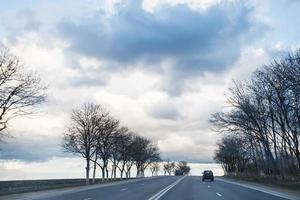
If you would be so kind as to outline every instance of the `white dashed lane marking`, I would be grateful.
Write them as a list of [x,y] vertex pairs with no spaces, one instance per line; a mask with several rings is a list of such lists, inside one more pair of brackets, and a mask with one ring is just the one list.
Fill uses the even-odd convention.
[[119,191],[124,191],[128,190],[128,188],[124,188]]
[[217,194],[220,198],[221,197],[223,196],[219,193],[216,193],[216,196]]

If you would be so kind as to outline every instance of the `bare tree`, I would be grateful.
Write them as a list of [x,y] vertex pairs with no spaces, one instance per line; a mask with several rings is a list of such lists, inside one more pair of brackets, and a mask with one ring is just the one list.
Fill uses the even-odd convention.
[[163,168],[164,166],[164,174],[165,176],[167,172],[170,177],[173,171],[174,173],[175,167],[175,163],[174,162],[170,162],[168,158],[167,163],[164,163]]
[[64,138],[63,145],[64,149],[68,152],[70,152],[85,158],[86,162],[86,184],[89,184],[89,180],[90,162],[92,158],[95,154],[97,149],[96,147],[97,143],[97,130],[99,122],[102,118],[106,117],[107,114],[103,112],[101,106],[90,103],[85,103],[82,107],[78,109],[74,109],[71,114],[71,122],[68,129],[68,132],[64,134]]
[[158,162],[154,162],[152,163],[151,163],[149,167],[151,172],[152,176],[157,176],[160,169],[160,163]]
[[132,147],[133,133],[129,132],[128,129],[129,128],[125,128],[123,133],[121,137],[123,139],[119,140],[119,163],[117,166],[120,172],[120,178],[122,179],[125,171],[126,177],[127,178],[129,178],[131,168],[133,164],[132,157]]
[[167,164],[163,164],[164,176],[166,176],[168,168],[168,165]]
[[137,177],[144,177],[144,172],[145,170],[151,163],[160,161],[160,153],[157,147],[153,144],[151,142],[149,139],[136,135],[135,136],[132,143],[133,153],[133,158],[135,165],[137,169]]
[[[217,113],[212,116],[211,121],[216,131],[222,132],[231,135],[225,137],[218,145],[218,149],[216,153],[216,159],[224,165],[227,172],[264,174],[271,176],[281,176],[283,179],[287,177],[300,179],[300,151],[299,147],[300,131],[300,106],[299,102],[300,96],[300,53],[299,51],[279,61],[275,61],[254,72],[252,78],[248,81],[240,83],[235,83],[234,87],[230,88],[230,94],[228,97],[228,102],[231,109],[224,112]],[[236,145],[236,149],[231,148]]]
[[27,115],[31,113],[31,109],[32,107],[40,104],[45,101],[46,94],[45,93],[46,88],[41,82],[41,80],[36,74],[25,71],[19,59],[15,56],[9,53],[8,50],[5,50],[0,53],[0,141],[4,134],[3,132],[6,128],[9,120],[17,116]]
[[126,127],[121,127],[116,131],[112,137],[113,141],[112,140],[113,144],[111,151],[111,155],[110,160],[112,164],[111,177],[112,178],[116,178],[116,174],[117,170],[119,167],[120,163],[124,157],[122,153],[123,153],[125,143],[127,138],[128,128]]
[[143,137],[137,135],[129,131],[128,127],[120,127],[119,121],[114,118],[99,105],[91,103],[86,103],[81,108],[73,110],[71,114],[71,122],[68,129],[68,132],[64,134],[63,146],[66,151],[85,158],[86,164],[86,183],[89,184],[90,162],[93,162],[93,183],[95,183],[96,169],[100,167],[102,174],[102,182],[109,177],[109,171],[111,166],[111,178],[116,178],[117,169],[119,169],[121,173],[121,179],[125,171],[126,178],[130,177],[131,168],[135,164],[138,170],[138,176],[144,176],[144,171],[151,163],[160,161],[158,148],[149,140]]
[[97,133],[96,142],[97,140],[96,151],[97,156],[101,162],[97,162],[97,165],[101,168],[102,172],[102,179],[108,178],[109,174],[108,173],[108,169],[109,159],[111,158],[111,154],[113,150],[115,144],[114,141],[114,136],[117,134],[119,126],[119,121],[113,118],[109,115],[100,122],[102,123],[98,123],[97,129]]
[[188,165],[186,161],[179,161],[177,165],[176,164],[176,169],[177,173],[184,175],[188,175],[189,174],[191,169]]

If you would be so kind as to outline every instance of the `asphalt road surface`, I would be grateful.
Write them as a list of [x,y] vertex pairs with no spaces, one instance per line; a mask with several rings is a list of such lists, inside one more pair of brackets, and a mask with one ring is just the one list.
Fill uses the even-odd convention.
[[275,193],[269,192],[265,192],[224,181],[220,179],[217,179],[213,182],[202,182],[201,177],[191,176],[182,177],[178,176],[172,176],[170,177],[160,177],[135,181],[95,188],[86,189],[78,191],[71,191],[64,193],[59,193],[55,195],[35,197],[36,198],[25,198],[27,199],[50,200],[145,200],[199,200],[203,199],[204,200],[285,200],[287,199]]

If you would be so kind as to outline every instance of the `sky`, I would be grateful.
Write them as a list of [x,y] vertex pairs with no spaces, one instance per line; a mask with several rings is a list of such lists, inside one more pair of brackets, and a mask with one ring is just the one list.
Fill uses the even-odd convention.
[[[71,110],[86,102],[94,102],[102,105],[131,130],[149,138],[158,146],[164,159],[177,160],[185,160],[199,167],[200,163],[214,163],[213,157],[217,141],[222,137],[213,131],[209,121],[210,114],[226,108],[226,94],[233,80],[247,80],[253,71],[290,52],[296,51],[300,44],[300,1],[294,0],[145,0],[12,0],[8,1],[0,0],[0,47],[6,47],[21,59],[26,69],[37,72],[48,87],[47,101],[37,109],[34,115],[15,119],[10,122],[8,131],[13,136],[1,144],[0,157],[1,180],[84,176],[77,170],[85,167],[80,159],[63,152],[61,145],[63,135],[66,131]],[[57,165],[62,166],[59,171]]]

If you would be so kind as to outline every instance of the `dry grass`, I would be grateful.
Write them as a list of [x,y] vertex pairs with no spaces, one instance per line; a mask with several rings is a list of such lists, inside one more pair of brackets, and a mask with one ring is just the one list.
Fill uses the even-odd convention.
[[225,175],[224,177],[230,178],[233,179],[247,181],[257,183],[259,183],[271,186],[275,186],[287,189],[292,190],[300,191],[300,182],[299,180],[283,179],[280,177],[269,176],[247,175]]
[[[20,193],[37,191],[53,189],[80,186],[86,185],[85,183],[85,179],[53,179],[49,180],[27,180],[21,181],[23,180],[13,181],[0,181],[0,196],[3,195],[13,194]],[[101,179],[97,179],[95,184],[107,183],[108,182],[120,181],[120,179],[115,179],[109,180],[102,182]]]

